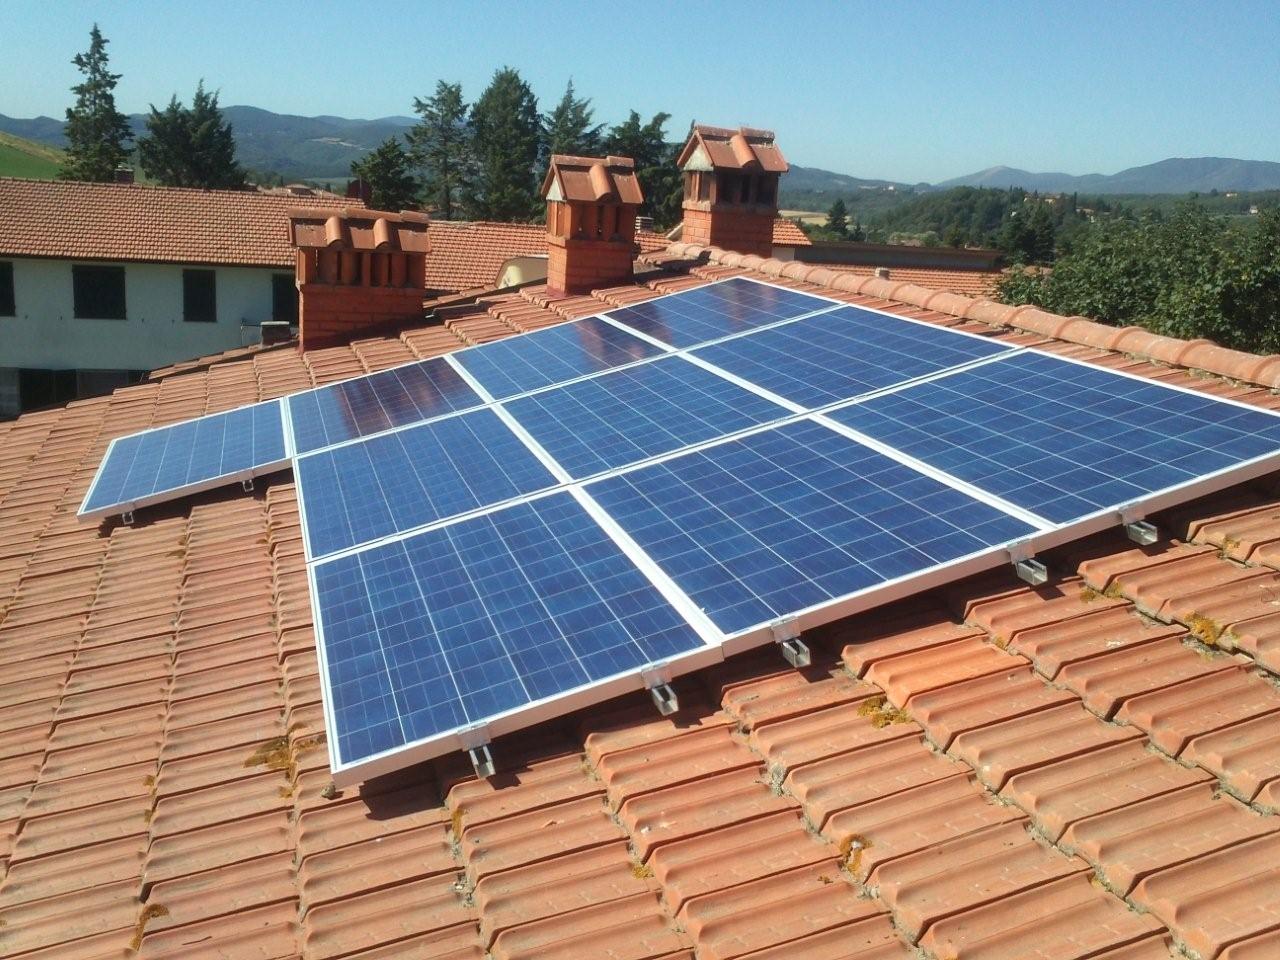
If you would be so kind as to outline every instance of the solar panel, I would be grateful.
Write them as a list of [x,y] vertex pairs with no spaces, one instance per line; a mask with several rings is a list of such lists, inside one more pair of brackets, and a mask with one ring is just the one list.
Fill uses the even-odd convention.
[[574,478],[586,477],[787,416],[788,410],[678,356],[669,356],[510,401],[505,406],[524,429]]
[[626,681],[621,689],[638,687],[637,669],[706,647],[701,638],[569,493],[556,493],[314,565],[314,591],[327,691],[334,773],[359,765],[373,776],[379,755],[401,750],[389,768],[403,766],[416,743],[430,756],[444,751],[431,741],[457,739],[460,728],[482,722],[497,731],[500,718],[551,698],[591,692],[597,700],[610,694],[609,681]]
[[111,444],[80,509],[81,519],[126,513],[147,505],[284,468],[290,463],[286,447],[280,401],[274,400],[117,438]]
[[480,405],[483,401],[448,361],[441,357],[414,363],[293,395],[287,398],[295,450],[300,454],[395,427],[423,421],[445,414]]
[[1113,509],[1260,457],[1280,453],[1280,417],[1268,411],[1035,352],[1024,352],[830,412],[832,419],[1056,523],[1068,523],[1105,509]]
[[589,317],[520,336],[465,350],[454,355],[456,360],[494,399],[503,399],[661,354],[664,350],[597,317]]
[[295,468],[310,556],[319,557],[553,486],[557,480],[491,409],[482,409],[421,424],[299,457]]
[[985,338],[854,307],[844,307],[697,349],[694,355],[806,408],[815,408],[1010,350],[1007,345]]
[[696,288],[610,312],[607,316],[648,336],[673,346],[683,348],[837,306],[833,301],[741,278],[733,279]]
[[822,424],[806,418],[590,483],[587,490],[668,576],[728,635],[784,616],[984,551],[1035,532],[1028,524],[849,439]]

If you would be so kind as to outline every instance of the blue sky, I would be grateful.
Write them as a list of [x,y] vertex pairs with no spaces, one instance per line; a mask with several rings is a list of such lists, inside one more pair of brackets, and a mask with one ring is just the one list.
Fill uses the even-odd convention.
[[430,93],[439,78],[461,81],[468,100],[478,95],[496,67],[506,64],[519,68],[546,107],[559,98],[569,77],[594,100],[600,120],[624,118],[627,110],[671,112],[670,133],[681,135],[691,121],[773,127],[790,161],[865,177],[936,181],[1000,163],[1035,170],[1108,173],[1171,156],[1215,155],[1280,161],[1280,11],[1275,2],[870,3],[828,2],[472,3],[241,2],[199,3],[7,0],[0,4],[0,114],[62,116],[77,76],[70,57],[87,46],[88,28],[97,19],[109,41],[119,107],[131,113],[178,92],[186,100],[200,77],[220,91],[223,105],[247,103],[280,112],[366,117],[411,113],[412,96]]

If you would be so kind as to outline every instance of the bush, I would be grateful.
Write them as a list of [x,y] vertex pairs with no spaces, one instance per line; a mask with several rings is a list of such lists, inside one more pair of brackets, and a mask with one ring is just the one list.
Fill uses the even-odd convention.
[[1166,219],[1104,222],[1083,233],[1050,272],[1032,273],[1014,268],[999,285],[999,297],[1008,304],[1034,304],[1064,315],[1082,315],[1115,325],[1138,325],[1157,333],[1183,338],[1207,338],[1226,346],[1257,353],[1280,353],[1280,211],[1267,211],[1245,226],[1234,225],[1224,218],[1213,217],[1197,204],[1187,203]]

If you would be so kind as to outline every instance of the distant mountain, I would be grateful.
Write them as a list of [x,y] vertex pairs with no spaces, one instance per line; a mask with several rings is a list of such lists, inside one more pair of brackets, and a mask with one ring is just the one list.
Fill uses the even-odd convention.
[[[390,117],[372,120],[350,119],[330,116],[308,117],[279,114],[251,106],[230,106],[223,108],[224,117],[231,123],[237,143],[237,158],[243,165],[257,170],[277,172],[287,180],[337,178],[349,175],[351,164],[388,137],[399,136],[415,122],[408,117]],[[0,115],[0,131],[61,148],[65,146],[62,121],[52,118],[18,119]],[[129,119],[136,136],[145,132],[146,114],[133,114]]]
[[1175,194],[1229,190],[1248,191],[1280,189],[1280,162],[1253,161],[1225,158],[1203,157],[1199,158],[1171,158],[1147,165],[1130,168],[1112,175],[1092,174],[1078,176],[1061,173],[1036,173],[1004,166],[995,167],[935,184],[934,190],[963,186],[1004,188],[1017,187],[1044,192],[1077,192],[1089,194]]
[[862,179],[818,168],[812,168],[792,165],[782,182],[784,191],[827,193],[838,195],[865,189],[903,188],[908,185],[885,180]]

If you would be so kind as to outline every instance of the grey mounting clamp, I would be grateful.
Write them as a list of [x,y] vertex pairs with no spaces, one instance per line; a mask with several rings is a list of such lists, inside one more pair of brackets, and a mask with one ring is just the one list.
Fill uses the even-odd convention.
[[1044,563],[1036,559],[1026,543],[1012,545],[1008,551],[1011,562],[1018,577],[1032,586],[1039,586],[1048,581],[1048,569]]
[[668,664],[659,662],[651,665],[640,672],[640,679],[649,693],[659,713],[665,716],[671,715],[679,710],[678,698],[674,690],[669,686],[670,676],[670,669]]
[[800,632],[797,617],[791,616],[777,619],[769,624],[773,640],[778,646],[783,658],[793,667],[798,669],[809,666],[812,662],[810,650],[800,638]]
[[660,683],[648,688],[655,705],[661,715],[668,716],[679,710],[679,703],[675,691],[666,683]]
[[254,483],[253,478],[248,478],[241,481],[242,490],[247,493],[254,491]]
[[127,526],[132,526],[134,523],[134,512],[131,510],[127,510],[120,515],[122,523]]
[[489,744],[485,743],[467,749],[467,753],[478,779],[486,779],[495,775],[495,766]]
[[1159,539],[1159,529],[1144,518],[1137,505],[1129,505],[1122,508],[1119,512],[1121,523],[1129,540],[1143,546],[1151,545]]

